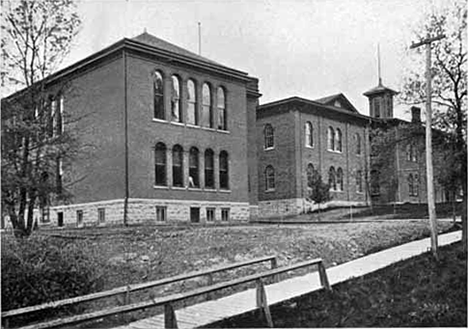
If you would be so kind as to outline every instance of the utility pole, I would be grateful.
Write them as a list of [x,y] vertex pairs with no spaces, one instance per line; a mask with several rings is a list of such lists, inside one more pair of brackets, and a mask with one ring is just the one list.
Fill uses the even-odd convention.
[[431,96],[431,78],[432,80],[431,71],[431,43],[443,39],[445,35],[440,35],[433,37],[428,36],[419,42],[411,44],[410,48],[413,49],[425,45],[426,47],[426,142],[426,164],[427,186],[427,193],[428,209],[431,232],[431,250],[435,259],[438,259],[438,251],[437,221],[435,209],[434,188],[433,173],[432,150],[432,119]]

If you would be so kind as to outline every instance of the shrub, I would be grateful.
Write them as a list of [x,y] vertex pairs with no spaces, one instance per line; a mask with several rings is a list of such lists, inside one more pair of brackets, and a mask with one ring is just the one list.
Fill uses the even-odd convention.
[[[104,281],[102,275],[102,267],[88,245],[87,241],[72,242],[72,243],[42,236],[34,235],[27,239],[15,240],[10,236],[2,237],[1,264],[1,270],[2,280],[1,285],[2,311],[19,308],[86,294],[102,289]],[[42,319],[58,312],[54,310],[47,313],[34,314],[27,318],[20,319],[18,325],[36,319]],[[70,311],[77,311],[77,307]]]

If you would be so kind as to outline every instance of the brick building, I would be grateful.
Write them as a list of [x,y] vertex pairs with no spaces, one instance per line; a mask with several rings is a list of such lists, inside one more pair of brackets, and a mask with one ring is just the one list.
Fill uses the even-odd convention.
[[[379,141],[370,139],[373,149],[370,159],[370,194],[373,204],[402,203],[427,203],[427,189],[425,149],[425,128],[421,120],[421,110],[417,107],[411,107],[411,122],[394,118],[393,113],[393,96],[398,93],[383,85],[380,78],[378,86],[364,93],[369,98],[369,112],[372,119],[371,124],[371,137],[380,132],[384,132],[387,139],[384,148]],[[437,180],[437,170],[435,170],[434,179],[435,202],[444,202],[448,200],[446,193]],[[434,165],[439,164],[437,151],[433,153]],[[433,129],[433,134],[438,134],[439,132]]]
[[157,38],[146,32],[132,39],[124,39],[58,72],[47,78],[47,88],[52,90],[66,81],[73,93],[62,95],[59,111],[80,119],[64,128],[78,132],[80,144],[86,146],[87,152],[63,170],[64,179],[80,179],[70,187],[73,198],[69,204],[51,204],[49,222],[52,226],[73,225],[80,226],[148,222],[153,223],[180,222],[219,222],[246,221],[257,216],[256,155],[255,142],[255,110],[258,104],[258,80],[241,71],[224,66]]
[[293,215],[309,211],[317,207],[308,200],[308,177],[314,169],[321,173],[322,179],[330,185],[332,199],[326,206],[366,205],[370,202],[366,190],[366,181],[369,159],[369,117],[360,114],[342,93],[313,101],[297,97],[288,98],[259,106],[257,113],[258,184],[259,214],[263,217],[279,215]]

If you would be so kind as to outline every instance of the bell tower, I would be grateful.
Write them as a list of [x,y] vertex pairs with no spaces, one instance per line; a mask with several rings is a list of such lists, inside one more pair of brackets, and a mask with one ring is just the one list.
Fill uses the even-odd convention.
[[374,118],[390,119],[394,117],[393,108],[393,96],[399,93],[387,87],[382,84],[381,72],[380,57],[380,48],[378,44],[378,84],[379,85],[362,94],[369,98],[369,115]]

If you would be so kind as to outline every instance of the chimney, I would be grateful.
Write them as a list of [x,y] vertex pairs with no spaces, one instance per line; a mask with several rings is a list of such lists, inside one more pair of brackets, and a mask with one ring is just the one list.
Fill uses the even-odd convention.
[[414,123],[420,123],[421,121],[421,109],[419,107],[413,106],[411,108],[411,122]]

